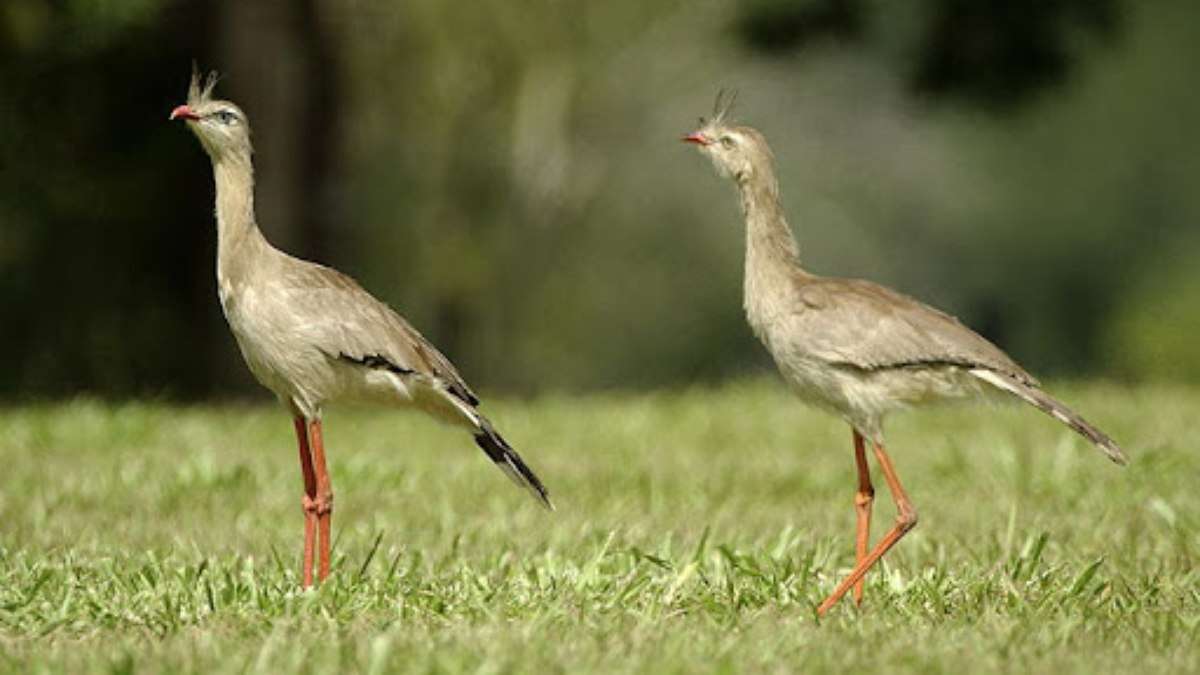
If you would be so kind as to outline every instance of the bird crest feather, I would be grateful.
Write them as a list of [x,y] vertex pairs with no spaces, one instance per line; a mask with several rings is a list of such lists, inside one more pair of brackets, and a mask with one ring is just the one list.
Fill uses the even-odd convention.
[[194,60],[193,65],[187,100],[189,106],[195,106],[211,100],[213,91],[217,83],[219,76],[215,70],[208,73],[207,76],[203,76]]
[[726,126],[731,120],[731,114],[737,98],[737,90],[731,89],[723,88],[719,90],[714,103],[712,117],[707,119],[703,117],[699,118],[699,122],[701,127],[709,126],[714,127]]

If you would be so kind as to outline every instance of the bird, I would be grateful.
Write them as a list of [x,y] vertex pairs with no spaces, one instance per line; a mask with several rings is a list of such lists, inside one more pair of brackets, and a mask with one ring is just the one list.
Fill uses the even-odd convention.
[[[1036,407],[1087,439],[1119,466],[1128,463],[1124,451],[1108,436],[1045,391],[1039,382],[1001,349],[948,314],[894,290],[866,280],[818,276],[801,267],[798,245],[782,208],[772,152],[763,133],[730,119],[735,95],[721,91],[710,119],[701,118],[698,129],[681,137],[711,159],[717,173],[733,181],[740,199],[745,229],[743,306],[751,330],[767,349],[790,389],[806,404],[841,417],[851,428],[858,482],[854,502],[856,513],[856,565],[817,608],[818,617],[824,616],[853,586],[856,605],[862,602],[864,577],[876,562],[918,523],[917,511],[902,486],[883,439],[883,420],[891,412],[944,400],[1008,395]],[[869,441],[897,509],[896,522],[872,549],[868,545],[874,493],[865,445]]]
[[329,577],[333,495],[322,432],[322,412],[327,401],[359,400],[418,410],[472,434],[476,443],[498,467],[548,509],[554,509],[544,484],[479,409],[480,400],[448,359],[396,312],[362,288],[354,279],[331,268],[291,256],[270,244],[258,227],[254,206],[254,174],[250,126],[245,112],[234,103],[212,97],[218,76],[213,71],[203,81],[194,66],[185,103],[171,110],[169,120],[183,120],[198,139],[211,162],[216,187],[216,277],[220,304],[245,362],[258,382],[274,393],[291,415],[299,451],[304,490],[301,502],[305,518],[302,585],[312,587],[315,538],[319,533],[318,582]]

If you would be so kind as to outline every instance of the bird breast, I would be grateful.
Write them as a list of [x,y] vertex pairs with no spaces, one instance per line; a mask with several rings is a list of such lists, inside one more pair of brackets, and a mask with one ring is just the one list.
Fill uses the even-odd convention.
[[794,304],[794,300],[788,292],[785,284],[781,283],[769,276],[759,273],[748,273],[745,280],[743,304],[748,323],[759,340],[774,354],[777,335],[785,324]]
[[325,356],[306,338],[303,324],[287,310],[287,304],[273,294],[270,287],[247,284],[234,284],[221,279],[218,289],[223,311],[248,368],[259,382],[282,399],[292,401],[314,413],[338,383],[338,378]]

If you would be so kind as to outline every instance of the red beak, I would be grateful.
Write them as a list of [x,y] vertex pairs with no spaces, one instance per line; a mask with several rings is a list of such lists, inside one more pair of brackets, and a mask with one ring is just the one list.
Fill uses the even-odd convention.
[[169,118],[171,120],[181,119],[195,121],[201,119],[187,104],[177,106],[171,112]]
[[706,146],[712,143],[712,140],[700,132],[698,131],[682,137],[680,141],[692,143],[703,146]]

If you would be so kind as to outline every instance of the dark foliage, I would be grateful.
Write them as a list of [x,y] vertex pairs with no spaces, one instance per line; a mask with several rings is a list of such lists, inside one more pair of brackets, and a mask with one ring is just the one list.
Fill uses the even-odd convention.
[[[924,0],[915,15],[921,17],[921,29],[912,36],[916,43],[903,48],[912,58],[906,77],[913,92],[966,101],[989,109],[1004,110],[1023,103],[1047,87],[1064,83],[1078,59],[1083,37],[1113,38],[1119,26],[1119,0]],[[744,42],[751,48],[774,54],[792,53],[820,40],[851,44],[881,39],[890,26],[877,19],[880,11],[867,8],[860,0],[766,0],[747,4],[737,26]]]

